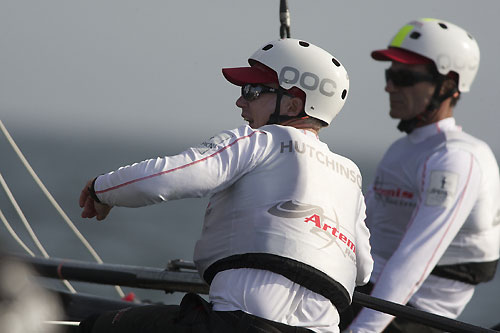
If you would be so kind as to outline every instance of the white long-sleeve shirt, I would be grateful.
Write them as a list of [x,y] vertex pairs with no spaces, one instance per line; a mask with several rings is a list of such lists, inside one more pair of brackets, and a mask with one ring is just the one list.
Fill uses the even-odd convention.
[[[369,234],[364,222],[365,206],[361,188],[361,178],[358,168],[352,161],[333,153],[311,132],[284,126],[270,125],[255,130],[247,126],[220,133],[201,145],[187,150],[179,155],[148,160],[122,168],[97,178],[95,185],[96,194],[101,201],[110,205],[136,207],[180,198],[210,196],[201,237],[196,246],[195,261],[203,278],[207,269],[220,260],[232,255],[251,253],[267,253],[304,263],[327,275],[341,285],[345,298],[350,299],[355,285],[368,282],[373,262],[370,255]],[[318,332],[335,332],[338,328],[338,313],[331,300],[272,271],[248,268],[218,271],[213,279],[209,297],[218,311],[241,310],[272,320],[292,325],[307,327]]]
[[[436,265],[445,265],[496,261],[499,256],[500,233],[498,217],[500,191],[498,166],[493,154],[486,144],[462,132],[452,117],[415,130],[411,134],[395,142],[386,153],[377,170],[376,178],[367,197],[367,224],[371,233],[372,252],[375,263],[371,280],[375,285],[372,296],[402,304],[408,303],[420,309],[453,318],[458,316],[472,296],[475,287],[471,284],[429,275]],[[373,310],[363,309],[349,328],[354,332],[381,332],[394,317]]]

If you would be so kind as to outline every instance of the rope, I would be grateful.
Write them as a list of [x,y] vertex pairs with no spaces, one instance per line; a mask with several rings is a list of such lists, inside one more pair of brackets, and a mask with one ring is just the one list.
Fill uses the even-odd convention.
[[[10,201],[14,207],[17,213],[24,225],[33,241],[46,259],[50,258],[47,252],[39,240],[34,232],[17,202],[14,197],[3,177],[0,172],[0,183],[2,186]],[[63,280],[64,285],[66,286],[71,293],[76,293],[76,291],[73,287],[67,280]],[[32,256],[34,256],[33,252],[29,251]],[[9,225],[10,229],[12,227]]]
[[[20,238],[11,226],[1,210],[0,211],[0,218],[7,229],[11,235],[16,241],[30,256],[34,257],[35,255],[29,248]],[[1,173],[0,176],[1,178]]]
[[79,326],[80,322],[78,321],[57,321],[53,320],[55,321],[45,321],[42,323],[49,325],[54,325],[71,326]]
[[49,258],[49,256],[45,249],[37,237],[30,225],[21,209],[9,188],[2,175],[0,173],[0,183],[20,218],[27,230],[30,236],[35,243],[35,244],[41,252],[44,258]]
[[[102,264],[103,262],[97,253],[90,244],[80,232],[74,224],[53,197],[42,182],[33,169],[9,133],[1,120],[0,121],[0,128],[6,138],[31,176],[50,202],[60,215],[76,236],[88,250],[97,263]],[[115,286],[116,290],[120,296],[120,297],[124,297],[125,295],[123,291],[119,286]]]

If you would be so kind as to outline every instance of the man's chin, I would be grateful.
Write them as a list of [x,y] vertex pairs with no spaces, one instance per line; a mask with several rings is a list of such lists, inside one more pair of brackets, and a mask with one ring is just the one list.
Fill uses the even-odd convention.
[[405,110],[397,109],[390,109],[389,115],[392,119],[396,119],[405,120],[410,119],[413,117],[409,117],[408,114],[409,113]]
[[393,119],[401,119],[400,114],[399,116],[398,112],[394,111],[391,109],[389,113],[389,116]]

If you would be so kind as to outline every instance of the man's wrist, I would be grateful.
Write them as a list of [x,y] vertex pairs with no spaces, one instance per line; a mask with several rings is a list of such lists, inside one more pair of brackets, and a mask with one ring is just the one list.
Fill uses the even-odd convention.
[[101,203],[101,202],[97,196],[95,192],[95,184],[97,177],[95,177],[90,186],[88,188],[89,194],[92,199],[96,202]]

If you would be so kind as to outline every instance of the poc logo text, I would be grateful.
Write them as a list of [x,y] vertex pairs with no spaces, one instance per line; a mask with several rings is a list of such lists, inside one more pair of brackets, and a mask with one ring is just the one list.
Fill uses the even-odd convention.
[[318,89],[320,93],[328,97],[332,96],[336,93],[337,86],[336,82],[332,80],[327,78],[321,79],[316,74],[309,72],[305,72],[301,73],[295,68],[288,66],[284,66],[280,72],[279,76],[279,80],[280,84],[282,83],[294,84],[299,82],[300,86],[305,88],[309,90],[314,90]]

